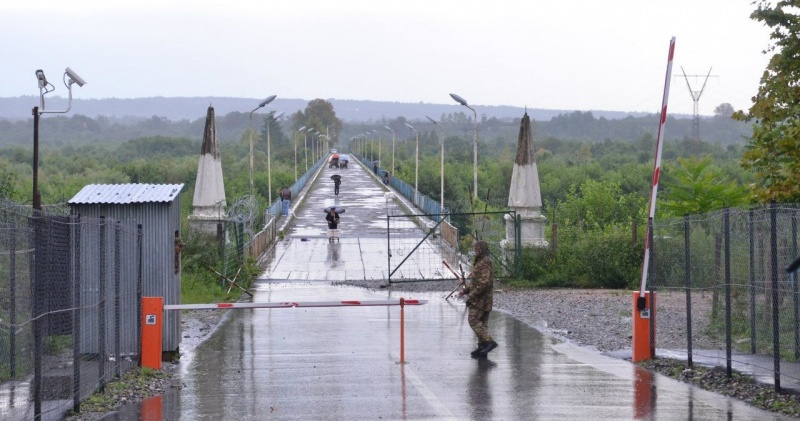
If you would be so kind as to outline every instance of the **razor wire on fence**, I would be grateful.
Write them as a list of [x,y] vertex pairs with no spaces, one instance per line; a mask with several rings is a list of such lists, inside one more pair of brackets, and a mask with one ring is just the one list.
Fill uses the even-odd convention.
[[750,366],[752,370],[773,374],[776,388],[780,389],[781,378],[800,384],[800,375],[779,368],[781,361],[796,362],[800,361],[800,294],[795,273],[786,274],[785,268],[798,255],[797,208],[772,206],[754,209],[730,209],[698,216],[687,216],[683,219],[656,222],[653,227],[651,287],[663,297],[667,294],[685,297],[685,332],[669,332],[667,325],[658,324],[659,318],[683,316],[674,314],[656,314],[656,338],[684,334],[690,364],[696,359],[726,366],[730,372],[733,364]]
[[141,227],[126,226],[109,219],[82,218],[76,215],[53,214],[0,202],[0,268],[4,281],[0,285],[0,418],[6,420],[59,419],[69,410],[79,410],[81,401],[113,379],[139,365],[140,329],[139,305],[141,293]]

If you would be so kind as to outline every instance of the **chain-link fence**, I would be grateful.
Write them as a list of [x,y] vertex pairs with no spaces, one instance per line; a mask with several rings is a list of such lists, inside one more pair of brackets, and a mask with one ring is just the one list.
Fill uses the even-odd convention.
[[141,244],[141,227],[129,227],[107,219],[91,219],[48,212],[33,212],[28,208],[4,202],[0,206],[0,271],[3,276],[0,282],[0,420],[61,419],[68,410],[78,410],[81,401],[113,379],[138,365],[140,348]]
[[[651,271],[648,284],[659,293],[656,300],[656,310],[661,299],[685,300],[685,315],[656,313],[656,339],[677,335],[684,336],[690,364],[696,359],[726,366],[730,372],[732,365],[747,365],[754,371],[772,375],[778,390],[781,378],[800,383],[800,374],[786,370],[781,371],[781,361],[797,362],[800,358],[800,296],[795,272],[787,274],[785,268],[798,255],[797,208],[772,206],[755,209],[729,209],[705,215],[686,217],[681,220],[657,221],[653,226]],[[673,317],[685,317],[684,332],[670,332],[669,325],[658,321]]]
[[[408,282],[456,279],[456,275],[451,270],[459,272],[462,265],[465,274],[469,274],[470,256],[471,251],[467,246],[467,255],[463,255],[459,247],[453,247],[445,234],[448,228],[452,228],[450,220],[465,218],[471,220],[470,225],[475,227],[477,235],[467,237],[467,243],[471,245],[474,239],[484,240],[489,244],[496,278],[505,278],[515,274],[519,266],[520,251],[517,246],[520,233],[519,224],[514,211],[504,211],[445,215],[445,219],[440,222],[433,222],[430,215],[422,214],[408,215],[401,212],[387,215],[388,266],[389,282]],[[443,260],[448,262],[450,269],[445,266]],[[510,227],[507,223],[506,219],[510,219]]]

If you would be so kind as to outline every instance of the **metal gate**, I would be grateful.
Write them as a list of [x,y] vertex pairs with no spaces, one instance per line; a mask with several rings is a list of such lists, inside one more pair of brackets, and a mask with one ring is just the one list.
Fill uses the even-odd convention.
[[[441,214],[387,214],[387,251],[388,283],[394,283],[450,280],[457,280],[456,275],[449,269],[469,274],[471,246],[475,240],[484,240],[489,244],[494,263],[495,277],[500,278],[512,277],[519,266],[520,250],[518,246],[520,242],[520,228],[519,219],[514,210],[507,211]],[[442,262],[447,262],[449,268]]]

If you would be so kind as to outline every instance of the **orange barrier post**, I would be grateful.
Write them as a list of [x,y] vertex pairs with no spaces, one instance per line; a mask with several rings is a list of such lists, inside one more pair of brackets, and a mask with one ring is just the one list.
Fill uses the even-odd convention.
[[142,317],[141,366],[156,369],[161,369],[162,343],[162,319],[164,314],[162,297],[142,297]]
[[400,301],[400,363],[404,365],[404,310],[405,300],[401,296]]
[[654,306],[651,306],[651,299],[656,298],[651,296],[650,292],[645,292],[645,301],[644,310],[637,310],[637,301],[640,295],[639,291],[633,291],[632,344],[632,362],[636,362],[650,359],[655,351],[654,346],[650,346],[655,343],[655,332],[650,330],[651,326],[650,319],[655,317],[655,311]]

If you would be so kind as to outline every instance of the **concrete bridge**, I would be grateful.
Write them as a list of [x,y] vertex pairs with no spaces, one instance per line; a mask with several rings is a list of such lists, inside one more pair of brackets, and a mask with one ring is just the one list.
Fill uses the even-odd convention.
[[[641,369],[625,360],[604,355],[547,337],[511,316],[493,311],[489,327],[500,346],[483,360],[469,358],[476,341],[467,323],[464,303],[444,300],[444,292],[413,293],[377,287],[386,283],[388,254],[396,249],[386,244],[386,212],[398,212],[409,203],[389,204],[383,196],[388,190],[368,169],[353,164],[346,170],[323,169],[292,206],[293,217],[285,219],[280,229],[285,237],[260,261],[264,270],[252,290],[254,302],[364,301],[409,298],[428,300],[427,304],[404,309],[404,348],[401,348],[401,316],[397,307],[347,307],[232,310],[209,339],[181,359],[183,388],[125,410],[112,419],[139,419],[156,408],[162,419],[233,419],[240,420],[295,419],[345,420],[370,419],[532,420],[591,419],[595,420],[670,419],[716,420],[721,419],[773,420],[784,418],[748,407],[741,402],[683,384]],[[333,205],[344,207],[339,244],[329,242],[323,208]],[[334,196],[330,175],[336,170],[343,178],[340,195]],[[424,271],[428,262],[409,259],[406,269]],[[409,223],[407,237],[421,238],[423,231]],[[372,289],[342,285],[338,281],[359,283]]]

